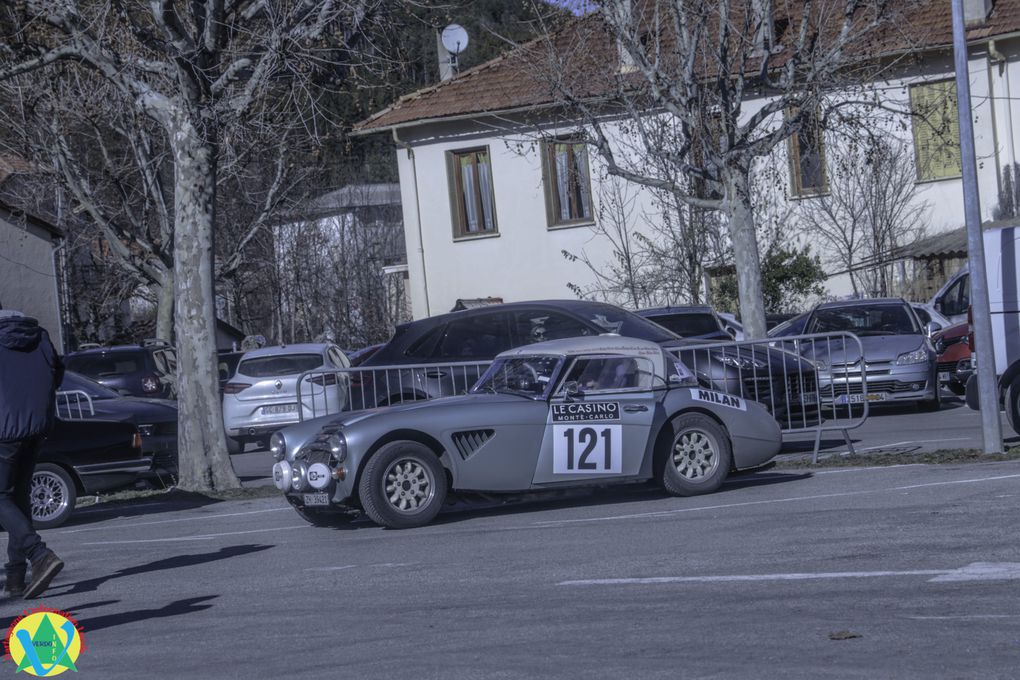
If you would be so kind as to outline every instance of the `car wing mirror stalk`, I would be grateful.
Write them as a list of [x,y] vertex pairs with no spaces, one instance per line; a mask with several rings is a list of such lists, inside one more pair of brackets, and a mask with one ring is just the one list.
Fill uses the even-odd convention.
[[576,381],[569,381],[564,384],[563,389],[564,395],[568,401],[573,401],[583,396],[583,393],[578,382]]

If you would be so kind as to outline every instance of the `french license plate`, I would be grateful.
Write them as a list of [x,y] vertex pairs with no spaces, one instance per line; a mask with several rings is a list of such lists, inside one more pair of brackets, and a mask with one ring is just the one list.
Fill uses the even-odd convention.
[[303,495],[303,502],[305,506],[329,506],[329,497],[327,493],[308,493]]
[[950,373],[948,372],[939,372],[938,375],[938,380],[941,382],[948,382],[950,379]]
[[269,415],[292,413],[297,411],[297,405],[293,403],[289,404],[273,405],[262,407],[262,412]]
[[887,393],[870,393],[866,395],[861,394],[839,395],[836,400],[835,404],[858,404],[863,403],[866,401],[869,403],[885,401],[888,397]]

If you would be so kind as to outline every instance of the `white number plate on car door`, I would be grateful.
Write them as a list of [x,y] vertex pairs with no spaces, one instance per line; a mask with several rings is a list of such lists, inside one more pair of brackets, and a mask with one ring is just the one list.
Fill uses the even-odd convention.
[[554,474],[620,474],[622,470],[622,426],[618,424],[609,425],[598,423],[586,425],[582,422],[569,425],[557,425],[553,427],[554,445]]

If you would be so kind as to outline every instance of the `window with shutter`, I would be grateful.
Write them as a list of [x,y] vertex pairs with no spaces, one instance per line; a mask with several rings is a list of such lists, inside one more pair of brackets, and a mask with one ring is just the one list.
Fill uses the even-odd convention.
[[591,194],[591,185],[588,160],[587,147],[583,142],[569,139],[563,139],[544,143],[543,169],[546,191],[547,214],[549,226],[559,226],[589,223],[593,221]]
[[477,149],[448,152],[447,159],[450,184],[451,208],[455,238],[497,234],[491,163],[488,147]]
[[910,98],[917,170],[918,180],[933,180],[959,177],[962,172],[957,108],[956,85],[953,79],[910,86]]
[[[827,181],[825,165],[824,138],[819,112],[806,116],[799,131],[790,137],[788,148],[791,178],[791,192],[793,196],[810,196],[824,193],[827,189]],[[790,115],[794,115],[798,112],[794,110]]]

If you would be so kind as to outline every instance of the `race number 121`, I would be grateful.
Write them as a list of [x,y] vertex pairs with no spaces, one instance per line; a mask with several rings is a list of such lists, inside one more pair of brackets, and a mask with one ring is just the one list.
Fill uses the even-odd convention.
[[579,423],[572,425],[559,425],[554,427],[554,474],[605,474],[620,473],[622,469],[622,438],[620,425],[583,425]]

